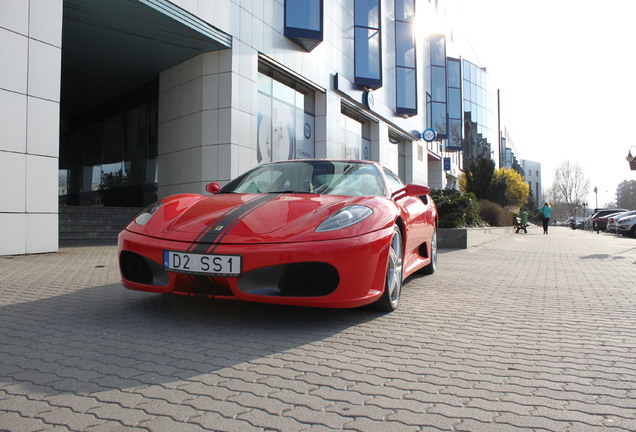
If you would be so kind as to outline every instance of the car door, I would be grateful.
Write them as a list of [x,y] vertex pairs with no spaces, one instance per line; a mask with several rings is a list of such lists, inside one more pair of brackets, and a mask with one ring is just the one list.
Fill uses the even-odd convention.
[[[395,202],[400,208],[406,229],[404,241],[404,274],[410,274],[413,267],[421,263],[422,257],[429,254],[431,241],[435,224],[435,210],[429,197],[425,195],[423,196],[405,196],[398,198]],[[384,173],[392,193],[405,187],[404,182],[390,170],[384,168]],[[427,252],[419,250],[426,243]]]

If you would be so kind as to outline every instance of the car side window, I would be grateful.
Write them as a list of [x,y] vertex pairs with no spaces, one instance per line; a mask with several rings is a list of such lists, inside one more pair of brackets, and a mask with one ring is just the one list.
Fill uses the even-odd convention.
[[401,179],[391,171],[384,167],[383,166],[384,173],[386,177],[389,184],[390,190],[391,188],[391,193],[393,193],[398,190],[403,188],[405,185]]

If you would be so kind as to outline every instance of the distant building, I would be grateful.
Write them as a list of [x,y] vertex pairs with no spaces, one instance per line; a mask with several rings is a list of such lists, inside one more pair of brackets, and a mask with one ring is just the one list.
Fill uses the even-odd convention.
[[537,203],[541,203],[543,198],[542,199],[541,167],[541,163],[533,161],[521,159],[521,165],[525,175],[525,179],[529,186],[533,196],[534,196]]
[[617,190],[616,195],[617,207],[620,208],[632,209],[636,209],[636,180],[626,180],[619,184]]

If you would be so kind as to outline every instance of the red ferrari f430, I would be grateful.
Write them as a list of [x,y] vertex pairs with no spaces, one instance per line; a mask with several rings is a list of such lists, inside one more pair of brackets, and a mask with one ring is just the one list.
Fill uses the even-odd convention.
[[180,194],[161,199],[146,208],[120,233],[118,241],[120,271],[123,285],[133,290],[315,307],[355,307],[372,304],[380,310],[391,311],[397,308],[404,279],[417,271],[433,273],[437,264],[437,237],[438,215],[428,187],[416,184],[405,185],[397,175],[377,163],[362,161],[319,160],[291,160],[260,165],[223,186],[213,182],[206,187],[210,195]]

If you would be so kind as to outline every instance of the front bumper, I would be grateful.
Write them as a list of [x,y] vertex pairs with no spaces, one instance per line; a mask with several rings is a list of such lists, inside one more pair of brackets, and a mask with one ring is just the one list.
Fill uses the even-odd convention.
[[622,233],[620,234],[626,233],[624,234],[631,233],[631,232],[635,224],[634,222],[628,222],[630,223],[625,223],[617,225],[617,232]]
[[294,305],[324,307],[358,307],[378,300],[384,290],[390,238],[393,227],[352,238],[299,243],[259,244],[221,244],[215,250],[215,254],[241,255],[243,268],[240,277],[216,277],[170,272],[163,269],[163,250],[186,251],[192,244],[144,236],[128,231],[120,233],[118,242],[122,284],[130,289],[152,292],[188,295],[202,295],[213,298],[229,298],[250,301]]

